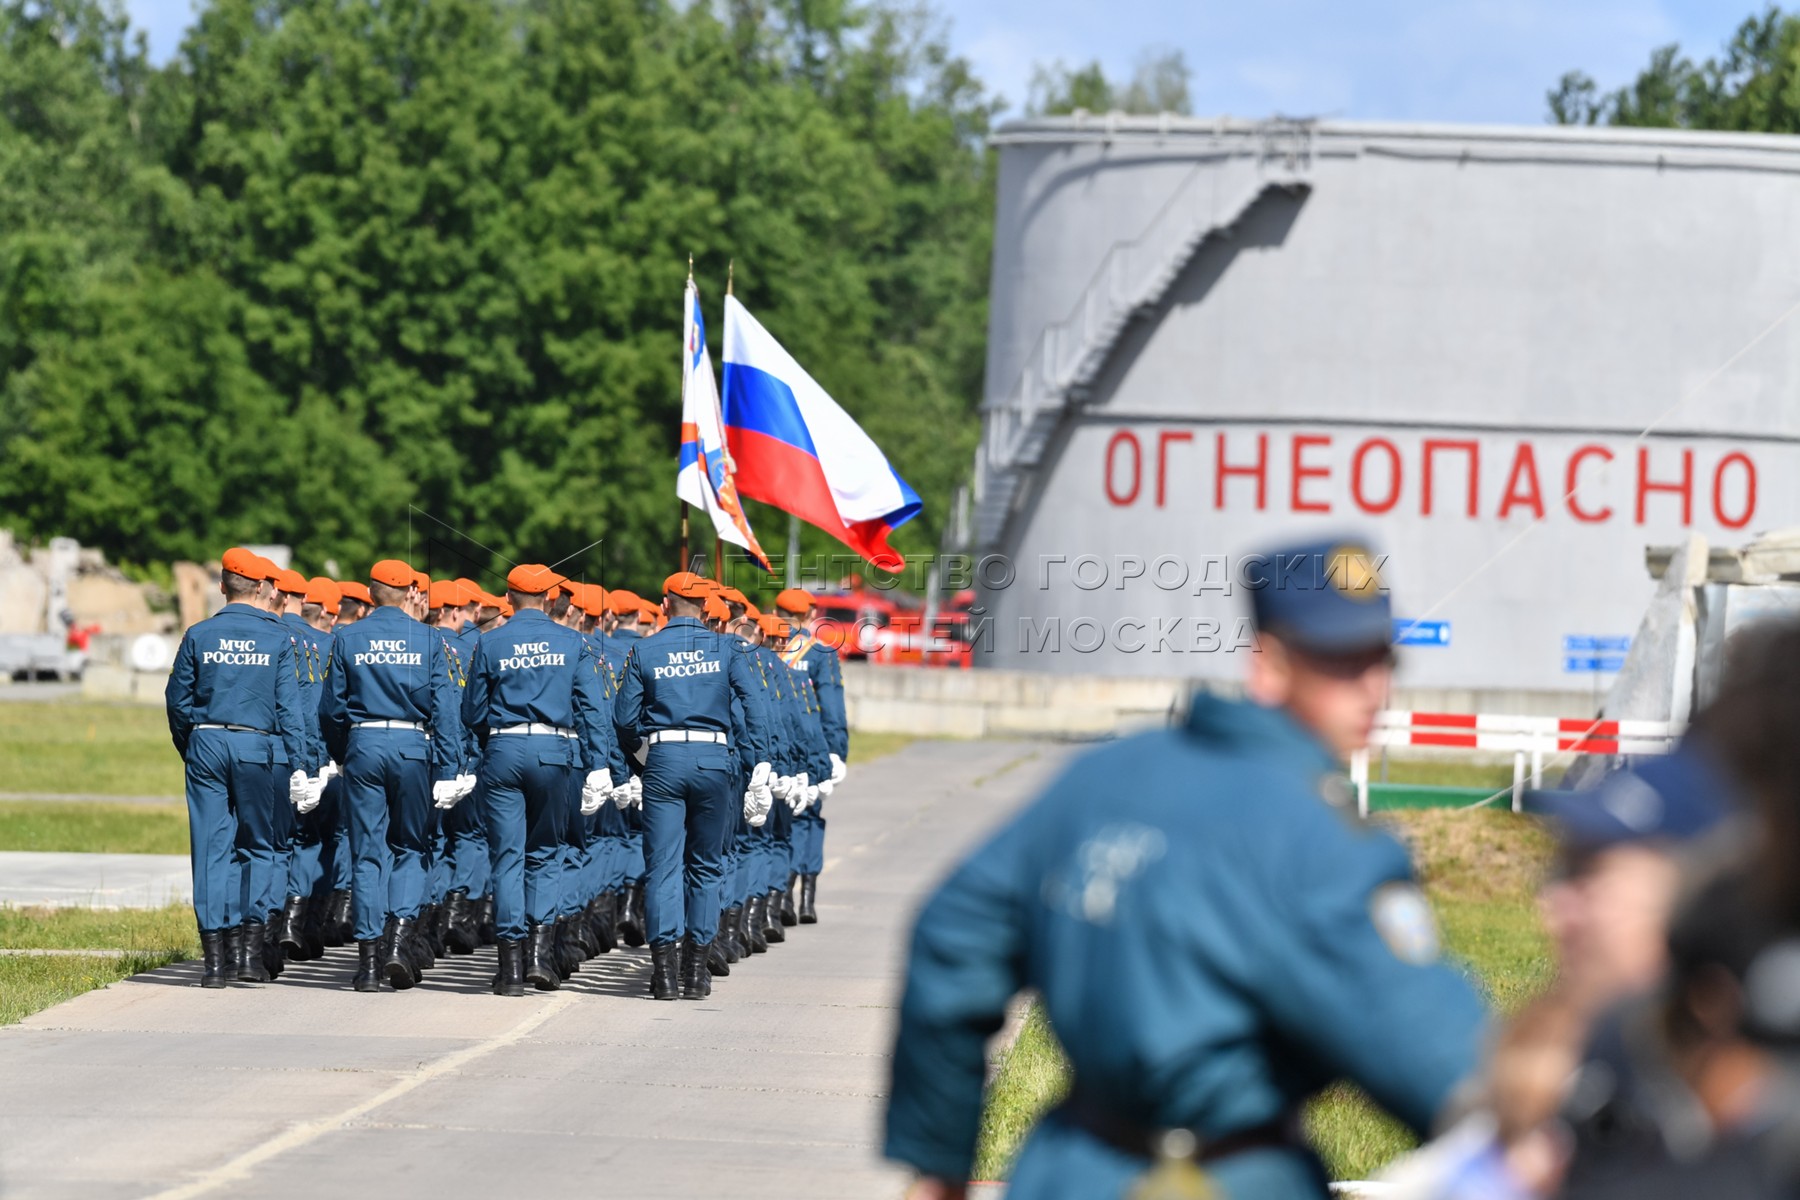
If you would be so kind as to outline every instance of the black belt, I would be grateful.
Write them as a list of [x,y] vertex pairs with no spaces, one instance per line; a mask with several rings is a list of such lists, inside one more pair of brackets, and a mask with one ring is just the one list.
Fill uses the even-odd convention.
[[1136,1157],[1151,1159],[1170,1154],[1200,1163],[1212,1162],[1254,1150],[1275,1149],[1303,1151],[1307,1149],[1298,1113],[1287,1113],[1273,1120],[1217,1137],[1208,1137],[1186,1129],[1164,1129],[1138,1124],[1095,1101],[1073,1095],[1054,1111],[1062,1120],[1119,1151]]

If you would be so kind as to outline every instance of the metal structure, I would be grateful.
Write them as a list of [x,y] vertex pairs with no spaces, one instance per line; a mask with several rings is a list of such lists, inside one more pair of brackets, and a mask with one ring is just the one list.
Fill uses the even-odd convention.
[[1603,129],[1505,128],[1077,116],[1002,127],[983,434],[960,532],[987,619],[978,664],[1060,672],[1222,678],[1241,674],[1241,555],[1277,539],[1349,531],[1373,536],[1413,636],[1400,682],[1417,687],[1604,693],[1611,658],[1577,651],[1629,637],[1654,588],[1642,573],[1642,546],[1697,532],[1717,542],[1793,520],[1800,498],[1800,269],[1800,138]]

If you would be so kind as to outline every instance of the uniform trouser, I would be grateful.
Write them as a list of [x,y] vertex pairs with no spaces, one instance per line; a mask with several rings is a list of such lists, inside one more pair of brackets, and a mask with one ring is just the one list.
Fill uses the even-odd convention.
[[624,850],[624,883],[628,886],[645,884],[647,875],[647,864],[643,838],[644,820],[641,807],[634,807],[623,813],[625,821]]
[[479,783],[472,794],[444,815],[444,826],[446,837],[446,854],[448,861],[447,890],[463,890],[469,897],[480,897],[487,891],[491,874],[490,853],[486,833],[485,812],[486,808],[485,783]]
[[[261,902],[246,907],[246,916],[253,920],[284,908],[298,822],[298,816],[284,786],[279,786],[272,797],[271,815],[271,867],[269,875],[258,894]],[[294,768],[290,766],[276,768],[276,779],[283,784]]]
[[597,892],[617,892],[625,886],[628,860],[630,856],[626,818],[622,810],[608,801],[596,815],[594,827],[595,836],[590,845],[596,868]]
[[731,885],[723,899],[725,908],[733,907],[759,891],[760,876],[762,865],[758,840],[759,829],[753,829],[740,812],[732,838],[735,872]]
[[490,851],[497,937],[508,940],[522,940],[530,926],[551,923],[557,915],[570,781],[576,772],[573,742],[556,735],[495,735],[489,741],[482,763],[482,780],[487,799],[485,822]]
[[353,868],[353,905],[356,939],[363,942],[381,937],[387,915],[410,920],[418,915],[425,891],[432,803],[429,741],[421,731],[353,728],[344,769]]
[[777,799],[765,826],[768,836],[764,859],[765,876],[759,888],[763,891],[787,887],[789,876],[792,872],[793,814],[785,801]]
[[791,871],[799,875],[817,875],[823,870],[823,852],[826,821],[821,811],[824,798],[820,797],[802,813],[793,816]]
[[326,876],[331,890],[350,891],[353,885],[354,859],[349,840],[350,812],[347,797],[347,784],[340,773],[328,782],[320,809],[329,804],[335,808],[334,823],[327,833],[332,847],[325,855],[329,860],[330,866]]
[[726,748],[715,743],[668,743],[651,746],[643,777],[643,815],[646,868],[645,914],[649,942],[659,945],[675,942],[686,932],[701,944],[710,943],[717,930],[722,851],[736,771]]
[[247,860],[241,851],[240,810],[270,811],[274,792],[273,744],[269,735],[221,730],[194,730],[190,737],[186,758],[186,794],[189,817],[195,915],[200,929],[214,931],[243,921],[243,879]]
[[339,778],[334,776],[322,791],[320,803],[308,814],[296,814],[287,884],[287,895],[307,897],[321,891],[335,864],[331,863],[336,847],[336,833],[340,818],[339,809],[343,790]]
[[275,891],[286,883],[286,819],[292,817],[285,782],[292,769],[279,763],[269,767],[269,784],[267,788],[234,795],[237,823],[235,858],[238,870],[240,920],[266,921]]
[[562,869],[560,879],[560,893],[554,906],[557,916],[571,916],[585,907],[587,897],[582,894],[590,873],[588,834],[592,821],[581,814],[581,797],[582,775],[578,772],[570,776],[562,839]]
[[727,811],[721,850],[721,872],[720,907],[727,907],[743,899],[744,863],[740,853],[740,834],[748,826],[744,819],[742,798],[747,786],[747,775],[739,771],[732,780],[731,802]]

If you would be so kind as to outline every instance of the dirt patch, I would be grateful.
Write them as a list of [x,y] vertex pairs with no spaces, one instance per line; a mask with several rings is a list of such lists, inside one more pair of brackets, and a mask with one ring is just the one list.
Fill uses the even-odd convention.
[[1555,844],[1538,820],[1502,810],[1484,809],[1429,809],[1381,814],[1377,819],[1409,845],[1422,883],[1435,895],[1451,899],[1531,901],[1551,863]]

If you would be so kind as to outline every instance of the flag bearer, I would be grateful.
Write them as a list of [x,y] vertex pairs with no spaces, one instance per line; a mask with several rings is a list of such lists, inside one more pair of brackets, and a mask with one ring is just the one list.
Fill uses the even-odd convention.
[[[849,749],[841,666],[836,651],[822,643],[806,623],[815,603],[812,595],[801,589],[785,589],[776,598],[777,610],[794,628],[782,657],[789,667],[804,671],[810,680],[831,769],[829,778],[833,787],[844,780]],[[826,823],[820,803],[814,803],[794,819],[795,861],[781,915],[783,924],[816,923],[816,879],[822,868]],[[823,781],[814,777],[810,786],[817,786]]]

